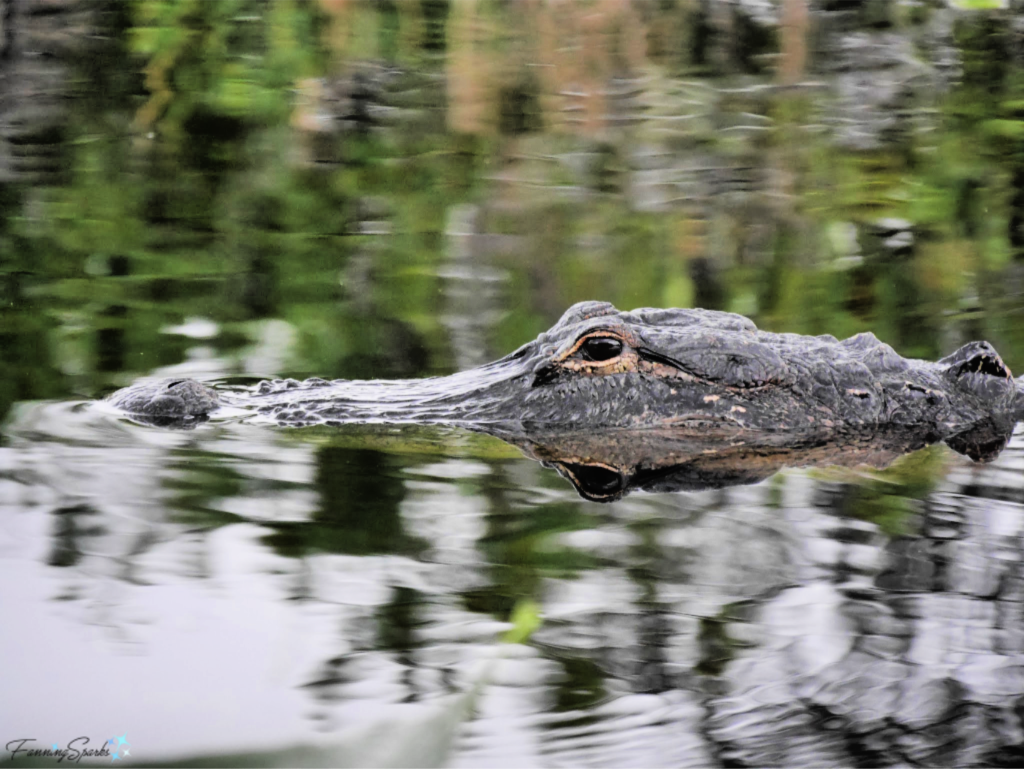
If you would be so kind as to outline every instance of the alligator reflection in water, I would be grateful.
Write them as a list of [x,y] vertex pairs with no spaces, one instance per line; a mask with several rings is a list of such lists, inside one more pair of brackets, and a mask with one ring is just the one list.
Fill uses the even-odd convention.
[[845,431],[826,442],[801,434],[761,432],[722,427],[689,428],[679,427],[670,429],[630,430],[556,433],[509,433],[486,431],[519,447],[526,455],[556,469],[588,501],[612,502],[635,490],[654,492],[699,491],[760,482],[784,468],[827,466],[886,468],[897,458],[927,445],[926,437],[909,429],[881,431]]
[[[189,670],[222,660],[225,636],[257,660],[245,680],[259,680],[264,647],[297,662],[253,703],[277,713],[298,693],[312,702],[317,725],[355,723],[373,712],[396,720],[473,686],[468,664],[492,644],[511,596],[531,595],[540,603],[544,622],[531,641],[496,670],[471,721],[463,726],[450,765],[474,766],[509,758],[508,734],[516,734],[515,763],[591,765],[957,765],[1019,759],[1024,693],[1024,578],[1022,562],[1024,447],[1017,441],[989,465],[972,465],[950,454],[947,475],[907,500],[901,535],[893,535],[852,504],[862,487],[788,470],[770,483],[728,488],[726,479],[751,453],[772,464],[813,462],[821,448],[720,446],[717,490],[632,496],[605,506],[588,505],[534,474],[535,463],[516,462],[468,434],[420,427],[356,427],[308,434],[215,420],[193,431],[152,430],[91,407],[39,404],[20,407],[1,450],[7,522],[51,521],[20,538],[59,575],[57,602],[40,599],[42,614],[79,605],[89,624],[110,629],[145,606],[146,626],[121,628],[149,651],[133,658],[135,668],[181,670],[180,649],[204,648]],[[645,449],[624,440],[603,452],[582,437],[515,442],[532,456],[548,461],[600,460],[616,469],[645,465],[658,451],[678,449],[679,437],[651,432]],[[65,668],[28,642],[18,651],[16,670]],[[264,745],[312,739],[284,714]],[[105,690],[67,671],[68,690],[105,703]],[[903,447],[894,442],[868,454],[852,446],[850,457],[883,463]],[[33,570],[7,583],[22,592],[52,586]],[[225,751],[244,749],[250,736],[226,729]],[[212,686],[205,696],[220,708],[234,688]],[[361,515],[369,482],[389,486]],[[95,642],[92,635],[57,633],[67,644]],[[22,600],[23,633],[31,633],[31,606]],[[184,613],[205,619],[185,626],[170,619]],[[72,694],[51,706],[84,705]],[[371,450],[338,442],[360,436]],[[152,718],[166,724],[168,715],[155,703]],[[189,714],[174,713],[175,723],[189,728]],[[434,442],[409,442],[434,431]],[[717,460],[693,458],[704,469]]]

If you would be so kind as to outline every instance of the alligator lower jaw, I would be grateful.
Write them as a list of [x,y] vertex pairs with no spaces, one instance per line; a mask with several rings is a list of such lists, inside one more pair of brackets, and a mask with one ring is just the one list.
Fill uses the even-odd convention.
[[752,427],[733,417],[726,415],[691,414],[667,417],[660,422],[662,426],[671,428],[675,427],[688,429],[707,428],[720,428],[725,427],[730,428],[768,432],[773,432],[774,430]]

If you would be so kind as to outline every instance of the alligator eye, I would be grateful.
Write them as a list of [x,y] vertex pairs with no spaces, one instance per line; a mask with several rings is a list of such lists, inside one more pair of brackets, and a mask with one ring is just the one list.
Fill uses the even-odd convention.
[[593,362],[602,362],[611,360],[617,357],[621,354],[623,346],[621,341],[612,337],[607,337],[595,336],[587,339],[582,343],[579,349],[582,356],[585,360]]

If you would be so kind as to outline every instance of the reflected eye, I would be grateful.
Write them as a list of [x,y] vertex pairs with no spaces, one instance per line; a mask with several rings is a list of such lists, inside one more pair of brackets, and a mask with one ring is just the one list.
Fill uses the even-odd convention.
[[623,345],[621,341],[612,337],[592,337],[585,340],[581,345],[579,350],[584,360],[595,362],[602,362],[614,359],[620,355],[622,351]]
[[612,501],[622,495],[628,489],[628,478],[620,471],[612,467],[599,464],[587,464],[563,463],[561,466],[578,491],[583,497],[592,501],[606,502]]

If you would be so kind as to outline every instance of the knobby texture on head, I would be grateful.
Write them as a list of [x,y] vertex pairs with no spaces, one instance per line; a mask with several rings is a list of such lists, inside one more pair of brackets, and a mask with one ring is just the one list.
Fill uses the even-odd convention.
[[602,302],[582,302],[571,307],[553,327],[508,356],[485,366],[449,376],[419,380],[379,381],[274,380],[252,388],[215,390],[190,380],[144,381],[112,395],[111,402],[136,417],[193,424],[221,404],[249,409],[256,419],[287,426],[368,422],[411,422],[459,424],[476,428],[530,431],[716,427],[828,437],[843,431],[895,427],[910,431],[921,444],[942,440],[975,459],[989,459],[1003,448],[1022,409],[1021,388],[993,348],[985,342],[971,342],[937,363],[905,359],[868,332],[840,341],[830,335],[812,337],[759,331],[751,320],[731,313],[693,309],[638,309],[626,313]]

